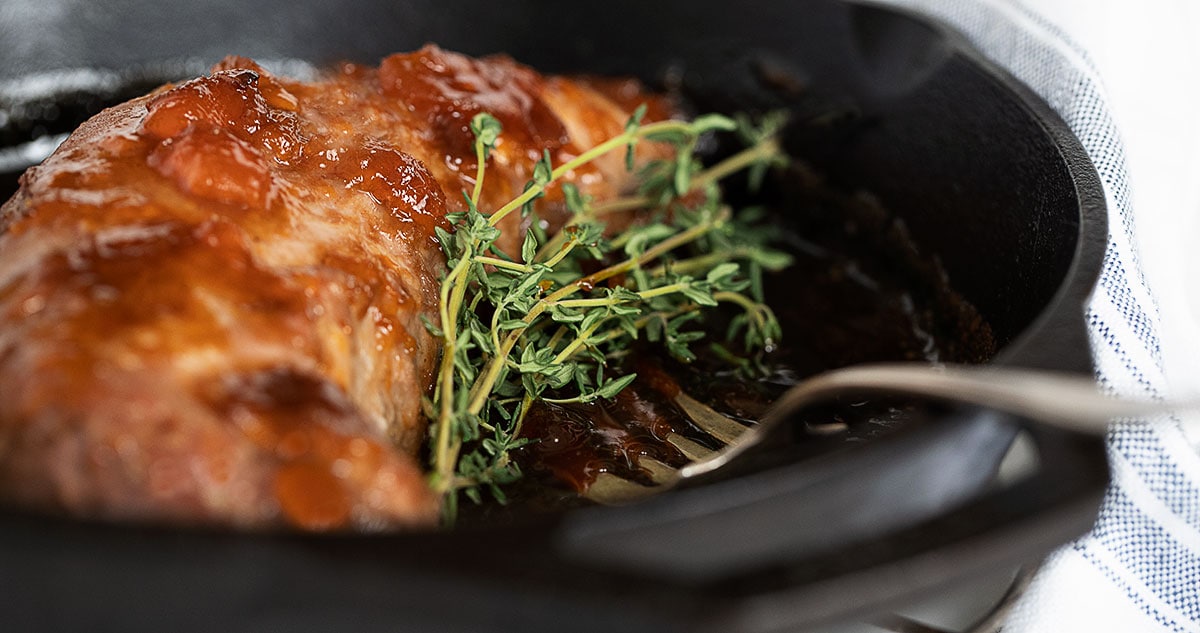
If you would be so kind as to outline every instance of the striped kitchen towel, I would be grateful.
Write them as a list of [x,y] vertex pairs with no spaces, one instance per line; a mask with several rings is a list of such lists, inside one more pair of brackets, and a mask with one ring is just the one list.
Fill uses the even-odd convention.
[[[1004,631],[1068,633],[1074,631],[1200,631],[1200,460],[1176,418],[1115,423],[1107,439],[1113,480],[1093,531],[1052,555],[1009,619]],[[1060,29],[1026,5],[1004,0],[894,0],[894,4],[935,17],[963,33],[979,50],[1041,95],[1072,129],[1088,153],[1103,182],[1109,214],[1109,238],[1099,285],[1088,307],[1087,318],[1098,381],[1107,390],[1118,395],[1159,398],[1166,397],[1158,309],[1139,262],[1125,151],[1108,107],[1103,84],[1088,54]]]

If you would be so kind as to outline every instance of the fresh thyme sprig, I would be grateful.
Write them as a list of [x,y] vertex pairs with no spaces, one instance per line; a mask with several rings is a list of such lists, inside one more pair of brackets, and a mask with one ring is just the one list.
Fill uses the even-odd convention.
[[[509,452],[528,441],[519,435],[524,417],[534,402],[589,402],[614,396],[636,379],[634,374],[616,375],[609,365],[626,351],[630,340],[644,337],[684,362],[695,358],[690,345],[706,335],[698,325],[704,310],[725,302],[741,310],[729,323],[728,340],[739,339],[751,356],[770,349],[781,334],[777,320],[762,299],[761,280],[763,270],[778,270],[790,263],[787,255],[767,247],[767,232],[753,226],[753,212],[734,213],[722,202],[718,180],[748,168],[752,176],[785,160],[774,135],[783,121],[769,116],[759,124],[711,114],[688,121],[643,122],[645,106],[636,109],[621,133],[555,168],[547,152],[536,165],[523,193],[487,215],[478,208],[488,157],[503,129],[488,113],[477,115],[471,122],[478,164],[475,187],[466,199],[468,211],[449,216],[454,230],[437,232],[449,269],[441,285],[438,325],[426,324],[443,341],[443,355],[432,400],[426,406],[432,421],[431,484],[444,498],[445,515],[453,520],[459,491],[478,503],[483,487],[502,503],[506,499],[501,486],[521,476]],[[669,143],[676,150],[672,159],[651,161],[641,171],[636,195],[595,204],[569,183],[560,184],[571,218],[555,235],[545,235],[534,221],[517,255],[496,249],[502,219],[515,212],[536,215],[535,201],[571,171],[614,151],[624,150],[627,169],[634,170],[637,145],[645,141]],[[707,133],[736,131],[749,142],[746,149],[706,169],[695,156],[696,145]],[[606,216],[632,210],[644,211],[646,219],[615,235],[605,235]]]

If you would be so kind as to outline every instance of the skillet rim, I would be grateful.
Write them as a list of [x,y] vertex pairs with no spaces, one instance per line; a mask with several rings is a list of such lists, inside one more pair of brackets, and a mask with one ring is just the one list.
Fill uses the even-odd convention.
[[[934,29],[949,42],[956,55],[963,55],[984,70],[983,74],[1018,96],[1020,102],[1031,116],[1054,141],[1073,179],[1080,206],[1081,220],[1075,254],[1062,284],[1037,319],[1001,350],[996,362],[1035,366],[1047,366],[1076,372],[1091,371],[1092,367],[1083,319],[1083,306],[1094,289],[1101,265],[1107,229],[1107,218],[1103,190],[1093,168],[1082,147],[1066,125],[1036,94],[983,56],[958,32],[934,19],[892,6],[869,2],[846,3],[879,9],[914,20]],[[1082,348],[1075,345],[1081,340],[1085,343]]]

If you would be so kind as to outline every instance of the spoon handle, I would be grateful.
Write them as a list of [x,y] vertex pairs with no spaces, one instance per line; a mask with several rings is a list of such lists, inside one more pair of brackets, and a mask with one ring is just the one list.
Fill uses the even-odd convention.
[[1164,413],[1170,411],[1196,408],[1200,403],[1124,399],[1102,394],[1093,379],[1079,375],[1040,370],[991,366],[937,365],[895,363],[861,365],[830,371],[798,384],[783,395],[764,418],[763,424],[790,415],[800,408],[838,395],[873,394],[913,395],[997,409],[1020,415],[1041,423],[1073,431],[1103,435],[1112,419]]
[[1103,435],[1113,419],[1200,408],[1200,402],[1122,399],[1102,394],[1093,379],[1084,376],[1034,369],[960,365],[930,365],[914,363],[883,363],[852,366],[823,373],[798,383],[782,395],[760,421],[739,440],[712,457],[685,466],[681,471],[683,477],[695,476],[719,467],[754,445],[771,428],[803,408],[842,396],[896,395],[922,397],[974,405],[1009,412],[1049,426],[1095,435]]

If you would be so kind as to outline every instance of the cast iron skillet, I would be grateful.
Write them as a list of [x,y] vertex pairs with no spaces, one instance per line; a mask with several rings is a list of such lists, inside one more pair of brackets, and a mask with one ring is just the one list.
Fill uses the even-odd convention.
[[[0,613],[13,630],[257,630],[764,631],[800,629],[879,609],[985,570],[1032,559],[1089,528],[1107,473],[1101,441],[1030,427],[1042,466],[1032,476],[1004,489],[984,486],[1021,423],[994,413],[957,409],[883,439],[820,458],[753,468],[624,508],[589,508],[473,530],[378,537],[249,535],[90,524],[10,513],[0,516]],[[894,10],[837,1],[737,3],[692,1],[574,3],[349,0],[337,3],[267,0],[244,5],[233,0],[171,4],[141,0],[12,0],[0,6],[0,82],[76,68],[102,69],[126,78],[199,60],[203,67],[232,51],[259,59],[368,60],[430,41],[475,55],[503,51],[544,71],[638,75],[652,82],[674,76],[697,100],[732,111],[786,107],[802,114],[813,92],[859,110],[861,125],[831,129],[822,139],[793,134],[786,144],[837,185],[870,190],[908,226],[918,247],[940,259],[953,286],[982,312],[1002,346],[996,362],[1091,373],[1082,309],[1099,269],[1106,230],[1104,199],[1093,168],[1065,125],[1032,93],[972,51],[960,36],[936,24]],[[787,431],[783,428],[774,449],[787,453]]]

